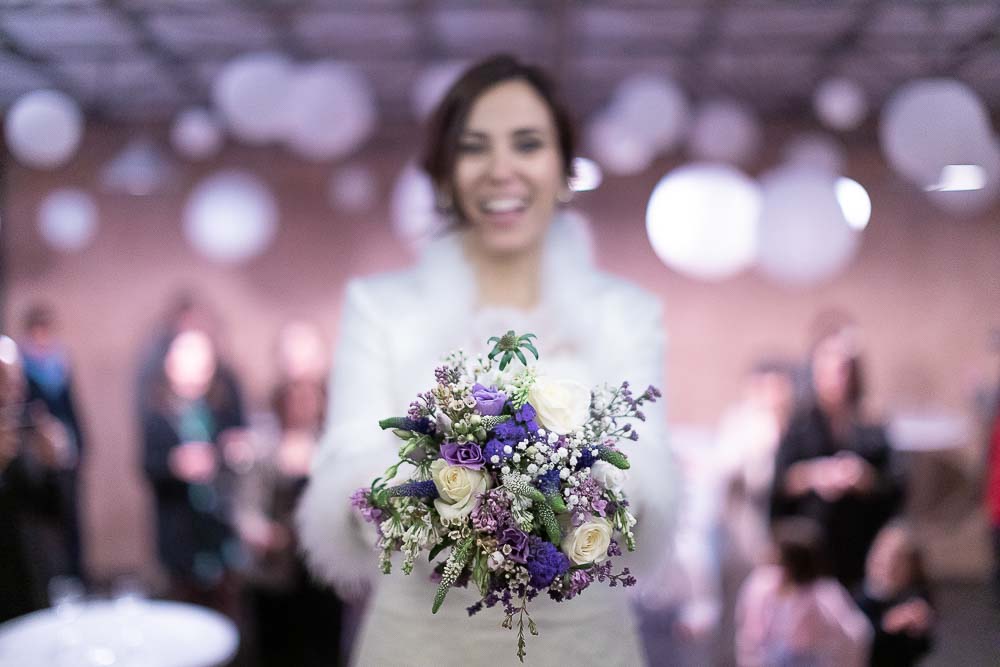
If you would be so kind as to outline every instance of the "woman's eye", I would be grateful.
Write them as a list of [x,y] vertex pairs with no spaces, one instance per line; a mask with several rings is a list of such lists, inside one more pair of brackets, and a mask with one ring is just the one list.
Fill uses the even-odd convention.
[[517,143],[517,149],[521,152],[532,152],[542,148],[543,145],[541,141],[535,140],[528,140]]
[[458,148],[459,152],[466,154],[473,154],[480,153],[485,149],[482,144],[468,143],[459,143]]

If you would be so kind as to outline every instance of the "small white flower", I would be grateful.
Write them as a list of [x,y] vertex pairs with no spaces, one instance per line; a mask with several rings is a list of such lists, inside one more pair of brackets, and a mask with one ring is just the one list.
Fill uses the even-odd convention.
[[621,492],[628,476],[627,472],[616,467],[606,461],[598,460],[593,463],[590,473],[591,477],[609,490],[616,492]]
[[514,453],[512,459],[514,463],[519,463],[521,460],[521,455],[516,453]]
[[493,455],[490,460],[491,460],[491,463],[495,464],[499,464],[500,460],[500,456],[498,455]]
[[501,469],[502,474],[508,474],[512,471],[511,470],[509,466],[505,465]]
[[510,445],[504,445],[503,450],[504,453],[508,455],[512,454],[513,451]]
[[530,474],[536,474],[538,471],[538,466],[533,463],[528,465],[527,470]]
[[499,551],[495,551],[488,557],[488,565],[491,570],[495,570],[500,568],[503,564],[505,560],[504,555]]
[[[564,468],[560,470],[560,477],[562,480],[566,480],[569,476],[570,474],[570,470],[566,468]],[[568,493],[569,489],[567,489]]]
[[558,456],[561,458],[565,458],[568,454],[568,450],[564,447],[559,447],[557,451]]

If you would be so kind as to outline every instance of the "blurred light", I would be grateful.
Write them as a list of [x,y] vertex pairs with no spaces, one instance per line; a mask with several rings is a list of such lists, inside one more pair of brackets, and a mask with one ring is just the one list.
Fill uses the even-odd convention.
[[815,93],[813,100],[815,110],[822,123],[831,129],[845,131],[854,129],[859,126],[868,113],[868,102],[864,91],[859,84],[849,79],[835,78],[822,82]]
[[418,120],[423,121],[427,119],[437,106],[446,93],[467,67],[467,63],[463,61],[451,61],[431,65],[420,73],[414,83],[411,92],[411,103],[414,114]]
[[570,181],[570,188],[576,192],[591,191],[599,187],[603,180],[603,174],[598,164],[592,160],[582,157],[578,157],[573,160],[573,170],[575,175]]
[[[763,191],[763,207],[760,220],[757,266],[765,276],[785,285],[800,286],[813,285],[829,279],[841,272],[855,256],[860,242],[860,233],[847,223],[837,187],[838,176],[823,170],[793,165],[783,165],[761,176],[760,181]],[[856,200],[852,194],[852,215]]]
[[870,198],[864,187],[856,181],[845,177],[838,177],[835,187],[837,201],[849,226],[857,230],[862,230],[866,228],[870,220],[871,214],[871,203]]
[[328,187],[329,202],[332,208],[339,209],[352,213],[361,213],[371,208],[378,194],[378,189],[375,177],[369,168],[358,165],[351,165],[337,170],[332,174]]
[[172,145],[177,152],[184,157],[193,160],[203,160],[211,157],[218,153],[223,143],[223,133],[219,123],[215,116],[210,111],[200,108],[190,108],[182,111],[176,116],[172,125],[170,137]]
[[681,273],[705,280],[720,280],[731,276],[749,266],[755,257],[758,220],[761,208],[761,193],[757,183],[732,166],[703,163],[683,166],[667,174],[656,186],[649,201],[646,214],[647,233],[654,251],[665,264]]
[[689,103],[682,88],[671,79],[648,73],[641,73],[629,77],[619,85],[607,113],[615,121],[625,127],[644,144],[648,145],[651,156],[668,151],[680,142],[689,123]]
[[293,380],[302,379],[320,380],[325,376],[327,368],[326,344],[318,327],[311,322],[299,321],[292,321],[282,327],[278,336],[278,364],[284,378]]
[[252,144],[264,144],[281,138],[284,128],[290,83],[293,67],[286,56],[271,52],[243,54],[227,63],[212,83],[212,99],[217,109],[231,132],[242,141]]
[[0,335],[0,363],[10,365],[18,362],[20,356],[16,342],[8,336],[4,335]]
[[607,114],[602,114],[592,120],[587,127],[587,144],[597,160],[609,173],[624,176],[640,173],[649,167],[655,156],[653,143],[637,134],[635,125]]
[[951,192],[980,190],[985,187],[987,180],[986,170],[981,165],[967,164],[952,164],[943,166],[939,182],[926,187],[925,191]]
[[274,197],[262,181],[250,173],[235,170],[219,172],[210,176],[197,185],[187,200],[184,212],[184,233],[194,248],[209,259],[226,263],[236,263],[252,258],[264,250],[276,234],[278,211]]
[[80,251],[90,244],[97,231],[98,217],[97,207],[92,197],[86,191],[78,189],[62,189],[53,192],[45,197],[39,208],[37,222],[41,236],[54,249],[64,252]]
[[153,141],[147,138],[139,138],[130,141],[116,157],[101,170],[100,179],[102,186],[110,190],[137,196],[150,195],[160,190],[173,176],[173,165]]
[[834,174],[841,173],[846,165],[846,151],[842,143],[834,137],[820,132],[800,134],[791,140],[783,147],[782,154],[786,163],[820,169]]
[[756,155],[762,142],[762,132],[759,121],[753,111],[745,105],[731,100],[714,100],[701,105],[696,112],[688,142],[688,150],[694,159],[712,162],[724,162],[734,164],[744,164],[750,162]]
[[324,161],[342,158],[359,148],[372,134],[376,126],[378,114],[374,93],[369,81],[361,70],[343,62],[326,60],[301,67],[291,75],[284,117],[283,140],[297,156],[314,161]]
[[404,168],[394,184],[390,204],[392,228],[397,238],[412,249],[420,249],[446,226],[446,219],[436,210],[435,191],[430,178],[411,161]]
[[52,169],[62,166],[74,156],[82,138],[84,127],[83,115],[74,99],[62,92],[53,90],[36,90],[27,93],[18,98],[8,110],[4,122],[5,136],[8,148],[19,161],[28,166],[40,169]]

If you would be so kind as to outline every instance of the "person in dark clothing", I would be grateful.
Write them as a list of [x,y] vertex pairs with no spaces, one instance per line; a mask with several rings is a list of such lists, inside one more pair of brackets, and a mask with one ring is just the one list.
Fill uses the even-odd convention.
[[778,448],[771,498],[771,518],[806,515],[822,525],[834,576],[849,590],[862,580],[866,555],[877,532],[900,509],[904,488],[903,474],[882,427],[864,422],[861,412],[863,393],[862,369],[855,330],[839,323],[819,335],[811,356],[811,395],[794,415]]
[[57,336],[55,316],[48,306],[37,304],[29,308],[24,319],[24,337],[21,342],[24,370],[27,380],[27,399],[29,403],[41,402],[50,414],[62,423],[68,433],[71,456],[69,466],[58,474],[60,497],[60,512],[52,528],[54,546],[60,553],[50,555],[54,572],[85,579],[85,570],[83,565],[79,505],[80,472],[86,451],[85,440],[74,398],[71,369],[68,352]]
[[143,466],[155,497],[158,555],[171,580],[171,597],[212,607],[235,617],[237,593],[231,574],[241,561],[241,550],[232,530],[233,473],[229,463],[238,458],[231,453],[242,441],[241,431],[244,421],[240,398],[234,387],[220,380],[214,348],[206,333],[189,329],[176,336],[170,343],[155,385],[146,392],[147,402],[141,413],[144,450]]
[[875,632],[870,661],[871,667],[908,667],[917,664],[918,660],[931,650],[934,613],[921,555],[908,528],[901,521],[893,521],[880,531],[868,556],[864,583],[855,596],[856,601],[869,620]]
[[39,519],[59,516],[60,498],[57,475],[66,465],[66,435],[60,423],[42,409],[25,402],[25,381],[16,344],[8,337],[0,335],[0,546],[0,623],[46,606],[46,573],[39,570],[39,545],[35,542],[31,528]]

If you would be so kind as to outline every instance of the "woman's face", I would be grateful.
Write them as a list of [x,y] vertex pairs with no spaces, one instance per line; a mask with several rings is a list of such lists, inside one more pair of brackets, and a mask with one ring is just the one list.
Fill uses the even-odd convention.
[[533,88],[523,80],[509,80],[487,89],[473,104],[459,140],[453,179],[455,204],[472,229],[474,240],[481,249],[491,254],[510,254],[532,249],[540,243],[553,217],[559,194],[566,189],[562,159],[555,124],[549,107]]
[[201,398],[205,394],[216,371],[216,358],[214,348],[210,338],[202,331],[192,330],[177,335],[170,344],[165,360],[165,370],[168,381],[173,391],[182,398],[193,399]]
[[832,336],[819,343],[812,358],[812,380],[815,394],[821,406],[832,409],[844,407],[847,403],[852,359],[849,341],[843,336]]

